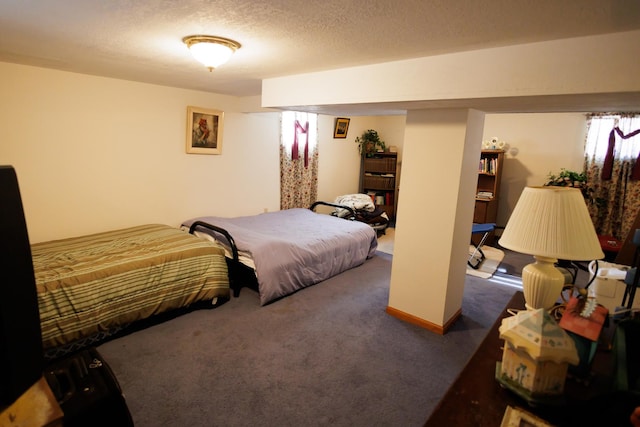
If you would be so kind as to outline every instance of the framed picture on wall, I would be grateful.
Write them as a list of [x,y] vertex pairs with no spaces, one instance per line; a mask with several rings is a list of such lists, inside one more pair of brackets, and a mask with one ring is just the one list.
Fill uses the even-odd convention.
[[221,154],[222,150],[222,140],[224,119],[224,115],[223,111],[212,109],[208,109],[191,106],[187,106],[186,152],[193,154]]
[[346,138],[350,121],[350,119],[348,118],[336,118],[335,126],[334,131],[334,138]]

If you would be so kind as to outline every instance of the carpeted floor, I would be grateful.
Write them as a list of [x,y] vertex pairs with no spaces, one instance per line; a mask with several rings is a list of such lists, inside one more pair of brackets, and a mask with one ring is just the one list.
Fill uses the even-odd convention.
[[445,335],[441,336],[386,315],[392,256],[378,251],[376,256],[361,266],[264,307],[259,306],[258,294],[246,289],[236,298],[214,310],[198,310],[110,341],[98,347],[119,379],[137,427],[154,426],[421,426],[481,341],[516,289],[476,277],[466,276],[462,316]]

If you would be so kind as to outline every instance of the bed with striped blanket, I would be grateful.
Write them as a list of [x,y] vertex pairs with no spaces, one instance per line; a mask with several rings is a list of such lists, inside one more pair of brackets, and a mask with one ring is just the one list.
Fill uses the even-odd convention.
[[41,243],[31,245],[33,263],[36,282],[44,350],[64,346],[92,336],[121,328],[139,320],[197,303],[212,307],[229,299],[229,281],[224,248],[169,225],[149,224],[129,228]]

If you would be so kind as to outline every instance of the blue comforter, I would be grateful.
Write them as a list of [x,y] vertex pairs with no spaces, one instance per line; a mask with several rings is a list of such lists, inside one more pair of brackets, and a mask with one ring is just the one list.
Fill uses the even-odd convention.
[[[363,263],[376,252],[377,238],[375,230],[363,223],[314,212],[308,209],[296,208],[250,216],[230,218],[209,216],[194,218],[183,223],[187,227],[197,220],[209,223],[227,230],[235,240],[238,250],[249,254],[254,261],[259,290],[261,306],[303,288],[315,284]],[[215,238],[215,232],[199,228],[199,232],[207,232]],[[220,244],[227,244],[221,239]]]

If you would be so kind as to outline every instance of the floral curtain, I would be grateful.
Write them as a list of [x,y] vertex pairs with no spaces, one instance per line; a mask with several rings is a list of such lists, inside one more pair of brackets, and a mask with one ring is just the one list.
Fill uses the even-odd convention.
[[624,240],[629,232],[640,208],[640,163],[638,159],[640,151],[640,114],[589,114],[587,122],[587,136],[585,146],[585,168],[588,184],[595,202],[588,205],[597,233],[601,235],[610,235],[620,240]]
[[281,196],[280,209],[301,208],[307,208],[317,200],[318,168],[318,147],[317,114],[293,112],[282,112],[281,117],[280,168],[281,182],[280,180]]

